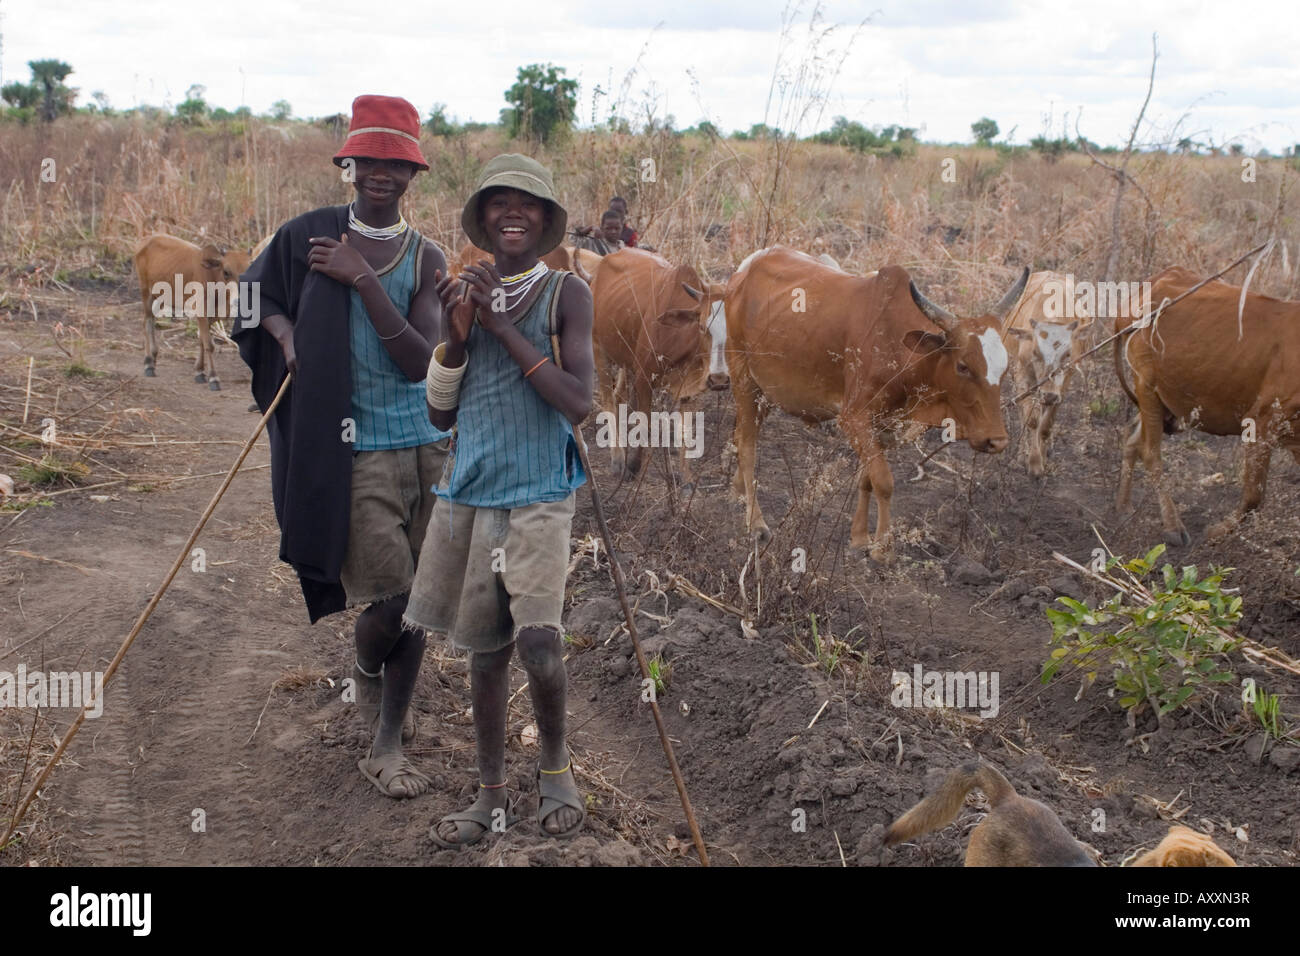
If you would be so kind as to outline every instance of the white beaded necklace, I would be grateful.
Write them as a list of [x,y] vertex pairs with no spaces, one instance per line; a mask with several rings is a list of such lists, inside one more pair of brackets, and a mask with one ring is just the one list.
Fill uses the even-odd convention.
[[385,241],[402,235],[408,228],[408,224],[399,211],[399,221],[391,226],[381,227],[374,227],[360,221],[356,216],[353,203],[349,205],[348,229],[371,239]]
[[502,277],[502,285],[505,290],[506,308],[511,309],[526,296],[529,291],[550,271],[545,263],[539,260],[533,267],[525,272],[514,276]]

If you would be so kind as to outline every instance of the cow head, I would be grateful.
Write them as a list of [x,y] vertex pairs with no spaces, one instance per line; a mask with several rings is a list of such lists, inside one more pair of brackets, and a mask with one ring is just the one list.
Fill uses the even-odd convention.
[[1039,392],[1043,405],[1055,405],[1060,402],[1065,383],[1066,363],[1074,351],[1074,334],[1079,325],[1079,320],[1073,320],[1066,325],[1030,319],[1030,329],[1012,328],[1009,333],[1019,340],[1020,361],[1030,372],[1031,384],[1048,379]]
[[[222,313],[217,309],[217,314],[225,317],[235,315],[238,303],[238,280],[240,275],[248,270],[252,260],[248,254],[238,250],[224,251],[209,242],[200,250],[200,264],[203,272],[202,279],[208,289],[219,288],[208,283],[219,283],[224,287],[226,311]],[[213,297],[209,295],[208,300],[210,304]]]
[[694,270],[679,268],[676,281],[686,298],[674,293],[667,309],[656,317],[652,337],[656,353],[661,357],[661,367],[687,366],[679,396],[688,397],[706,390],[725,390],[730,384],[724,353],[726,336],[725,312],[721,309],[726,287],[716,283],[700,283]]
[[931,382],[947,411],[975,451],[998,453],[1008,446],[1008,438],[1001,410],[1001,379],[1008,366],[1009,356],[1002,342],[1001,322],[1023,293],[1029,274],[1027,267],[1018,280],[989,314],[975,318],[959,318],[926,298],[909,279],[909,290],[913,301],[923,314],[940,329],[939,333],[918,329],[907,332],[902,340],[908,349],[934,358]]

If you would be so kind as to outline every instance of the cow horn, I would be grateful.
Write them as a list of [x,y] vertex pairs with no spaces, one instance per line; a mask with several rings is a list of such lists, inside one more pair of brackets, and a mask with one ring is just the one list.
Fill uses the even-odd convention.
[[594,280],[592,276],[586,271],[581,262],[581,258],[577,255],[575,249],[573,257],[574,270],[581,280],[590,286]]
[[921,293],[913,281],[909,280],[909,289],[914,302],[929,319],[945,331],[950,332],[954,331],[959,321],[957,317],[942,307],[932,302]]
[[693,298],[698,301],[702,300],[706,294],[701,291],[684,282],[683,281],[682,285],[686,292]]
[[1019,299],[1025,288],[1030,271],[1026,266],[1018,280],[994,308],[991,314],[998,319],[1004,318]]

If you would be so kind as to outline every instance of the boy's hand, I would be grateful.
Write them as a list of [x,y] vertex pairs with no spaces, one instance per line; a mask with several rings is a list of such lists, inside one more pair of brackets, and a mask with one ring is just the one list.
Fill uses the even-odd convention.
[[465,283],[452,276],[445,275],[439,270],[434,270],[435,287],[442,305],[447,327],[447,347],[444,357],[449,367],[458,367],[463,360],[465,343],[474,320],[475,306],[468,298],[468,289]]
[[346,232],[341,241],[326,237],[313,237],[308,240],[312,246],[307,258],[310,268],[323,274],[347,286],[351,287],[359,276],[373,272],[370,266],[358,251],[349,245]]
[[476,265],[468,266],[460,277],[468,286],[470,299],[479,309],[478,314],[480,323],[486,331],[498,336],[512,325],[506,313],[506,299],[504,286],[494,264],[485,258]]

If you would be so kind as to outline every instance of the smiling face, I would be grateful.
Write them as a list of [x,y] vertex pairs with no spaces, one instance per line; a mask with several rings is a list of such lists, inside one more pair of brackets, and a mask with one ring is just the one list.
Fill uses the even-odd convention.
[[354,157],[354,185],[358,198],[374,206],[387,206],[399,200],[405,192],[416,171],[416,167],[407,161],[362,157]]
[[480,200],[480,224],[492,244],[494,254],[514,258],[535,252],[550,221],[550,208],[546,201],[523,191],[508,187],[496,187],[487,191]]

